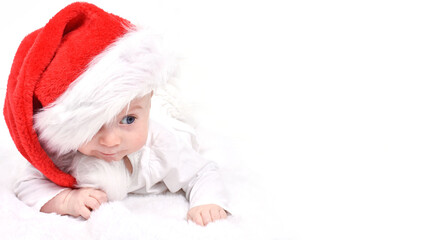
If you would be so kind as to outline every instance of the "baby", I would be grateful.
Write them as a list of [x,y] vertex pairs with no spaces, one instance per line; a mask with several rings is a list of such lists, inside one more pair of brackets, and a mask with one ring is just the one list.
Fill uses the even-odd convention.
[[183,190],[190,204],[187,218],[202,226],[227,217],[228,201],[224,187],[214,163],[206,160],[198,153],[193,129],[185,123],[170,117],[151,116],[151,102],[155,91],[165,85],[170,72],[167,55],[161,46],[159,37],[144,28],[138,28],[126,20],[106,12],[91,4],[78,2],[68,6],[55,15],[44,27],[28,35],[22,42],[16,54],[8,82],[4,111],[5,119],[12,137],[19,151],[30,163],[16,185],[15,192],[22,201],[42,212],[89,218],[92,211],[109,200],[122,200],[128,193],[153,194],[167,191],[176,192]]

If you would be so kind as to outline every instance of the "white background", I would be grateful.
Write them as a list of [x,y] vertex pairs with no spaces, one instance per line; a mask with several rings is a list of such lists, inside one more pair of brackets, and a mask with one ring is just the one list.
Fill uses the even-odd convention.
[[[274,209],[282,214],[282,222],[299,239],[425,239],[426,207],[425,187],[426,127],[426,8],[418,1],[227,1],[223,0],[213,1],[139,1],[121,0],[117,1],[92,1],[102,8],[135,22],[144,23],[164,32],[171,44],[183,57],[181,74],[183,91],[193,102],[202,124],[231,140],[241,156],[236,166],[245,167],[261,175],[260,183],[267,184],[269,192],[263,193],[269,201],[275,202]],[[42,26],[59,10],[70,2],[61,0],[41,1],[1,1],[0,6],[0,88],[3,101],[8,75],[14,54],[22,38],[30,32]],[[9,142],[8,133],[4,130],[1,141]]]

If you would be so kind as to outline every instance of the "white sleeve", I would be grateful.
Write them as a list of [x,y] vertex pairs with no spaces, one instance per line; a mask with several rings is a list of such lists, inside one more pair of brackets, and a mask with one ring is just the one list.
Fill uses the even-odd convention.
[[228,199],[229,199],[226,189],[218,170],[217,164],[213,162],[209,162],[209,163],[196,173],[196,175],[182,188],[186,192],[186,196],[190,203],[190,208],[201,205],[210,204],[216,204],[220,206],[229,212],[230,212]]
[[28,163],[21,173],[14,187],[14,191],[17,197],[26,204],[31,207],[39,211],[49,200],[53,198],[62,191],[66,189],[57,185],[49,180],[39,171],[30,164]]

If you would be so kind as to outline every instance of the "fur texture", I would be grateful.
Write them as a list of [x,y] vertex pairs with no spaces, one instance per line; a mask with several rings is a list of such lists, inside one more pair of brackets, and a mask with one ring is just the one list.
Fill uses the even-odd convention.
[[77,179],[77,187],[90,187],[103,190],[107,195],[109,201],[123,200],[127,196],[128,188],[130,184],[130,175],[124,164],[123,160],[117,161],[107,162],[103,160],[77,153],[74,158],[70,167],[69,168],[69,172]]

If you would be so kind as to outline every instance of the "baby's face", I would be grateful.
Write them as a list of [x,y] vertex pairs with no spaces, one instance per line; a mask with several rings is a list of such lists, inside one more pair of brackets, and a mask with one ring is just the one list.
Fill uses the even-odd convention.
[[111,124],[103,126],[89,142],[78,148],[78,151],[86,155],[91,156],[108,161],[116,161],[121,159],[125,156],[134,152],[140,149],[145,145],[147,139],[149,116],[152,92],[140,98],[136,98],[130,103],[129,108],[125,107],[118,115],[115,122]]

